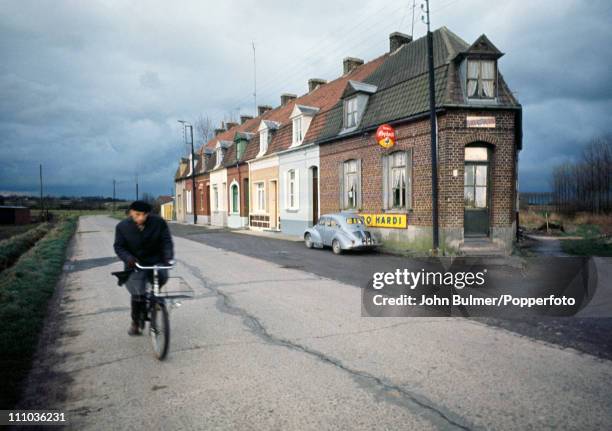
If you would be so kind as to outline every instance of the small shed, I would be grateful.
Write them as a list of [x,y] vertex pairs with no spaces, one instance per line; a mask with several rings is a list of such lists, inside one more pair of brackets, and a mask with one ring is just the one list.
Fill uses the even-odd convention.
[[20,206],[0,206],[0,224],[5,225],[20,225],[27,224],[31,223],[31,219],[30,210],[28,207]]

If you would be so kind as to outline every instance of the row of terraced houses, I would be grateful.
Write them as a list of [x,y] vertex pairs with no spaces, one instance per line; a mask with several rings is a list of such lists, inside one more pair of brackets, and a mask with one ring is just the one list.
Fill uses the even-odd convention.
[[[299,236],[324,213],[347,211],[364,215],[371,231],[389,248],[428,250],[432,243],[432,190],[427,53],[425,37],[413,41],[410,36],[395,32],[389,36],[389,51],[368,62],[350,57],[343,60],[343,75],[332,81],[308,80],[308,92],[301,96],[282,94],[279,107],[258,106],[257,117],[242,116],[239,123],[228,123],[196,151],[195,173],[188,158],[181,159],[175,178],[176,219],[180,222],[191,222],[194,210],[199,223],[241,229],[269,230]],[[498,60],[503,55],[484,34],[470,44],[443,26],[433,33],[438,167],[440,244],[445,250],[459,250],[474,237],[510,252],[516,228],[517,163],[522,141],[522,108],[509,89],[498,67]],[[393,146],[385,148],[377,143],[374,133],[382,123],[394,127],[396,138]],[[195,191],[191,185],[195,175]]]

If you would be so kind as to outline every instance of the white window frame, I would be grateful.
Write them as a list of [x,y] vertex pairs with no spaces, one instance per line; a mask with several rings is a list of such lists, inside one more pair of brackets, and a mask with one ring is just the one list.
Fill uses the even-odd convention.
[[345,110],[344,120],[345,128],[352,128],[357,126],[359,121],[358,114],[358,103],[357,96],[354,96],[344,101],[344,112]]
[[258,181],[253,183],[255,189],[255,193],[253,193],[254,199],[253,205],[254,209],[254,212],[261,213],[265,213],[266,209],[266,198],[265,181]]
[[[299,210],[299,169],[291,169],[286,172],[286,201],[285,206],[287,210]],[[293,179],[291,177],[293,173]]]
[[[237,181],[235,180],[234,179],[230,185],[230,200],[229,198],[230,204],[230,212],[233,214],[239,214],[240,212],[240,187]],[[234,205],[234,201],[233,188],[235,187],[237,192],[237,196],[236,207]]]
[[[497,61],[488,59],[482,59],[478,58],[472,59],[468,58],[466,64],[466,94],[469,100],[495,100],[497,93]],[[489,79],[485,80],[482,78],[483,70],[483,62],[493,63],[493,77]],[[493,95],[489,97],[484,94],[483,81],[491,81],[493,88]],[[475,78],[470,78],[470,63],[478,63],[478,76]],[[470,95],[469,92],[470,81],[476,81],[476,95]]]
[[219,211],[219,189],[217,184],[213,184],[213,194],[212,192],[213,198],[213,209],[215,212]]
[[[361,192],[360,187],[360,174],[359,163],[357,159],[351,159],[343,162],[343,174],[342,179],[343,183],[342,188],[343,192],[342,203],[342,209],[351,210],[358,210],[360,201],[359,197]],[[354,184],[353,194],[351,195],[349,184]],[[353,181],[350,180],[354,177]]]
[[303,134],[303,125],[302,116],[300,115],[292,120],[293,134],[292,145],[298,145],[302,142],[304,137]]
[[260,157],[264,155],[267,151],[269,143],[269,138],[270,134],[269,129],[268,130],[267,128],[260,131],[259,150],[257,157]]
[[191,190],[187,190],[186,193],[186,212],[192,214],[192,192]]

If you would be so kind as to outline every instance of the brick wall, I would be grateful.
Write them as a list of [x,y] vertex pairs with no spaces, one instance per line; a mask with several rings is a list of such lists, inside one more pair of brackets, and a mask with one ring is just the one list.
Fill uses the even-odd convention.
[[[482,141],[493,147],[491,166],[491,226],[510,226],[514,218],[513,212],[515,188],[515,111],[478,111],[452,110],[438,116],[439,199],[440,227],[462,227],[464,204],[464,148],[466,144]],[[344,139],[320,146],[320,175],[321,213],[338,212],[340,203],[339,188],[339,165],[349,159],[361,159],[362,173],[362,212],[383,212],[383,188],[382,155],[399,150],[413,148],[412,189],[412,211],[408,211],[408,224],[414,226],[431,226],[431,168],[430,127],[428,118],[396,126],[396,144],[391,149],[385,150],[375,142],[374,133]],[[470,115],[496,116],[496,129],[466,129],[466,117]],[[454,168],[459,172],[456,178],[452,175]]]

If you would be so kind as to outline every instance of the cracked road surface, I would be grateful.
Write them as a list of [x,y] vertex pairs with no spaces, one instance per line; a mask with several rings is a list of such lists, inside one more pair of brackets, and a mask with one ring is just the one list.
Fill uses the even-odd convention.
[[163,363],[155,360],[146,337],[127,337],[129,296],[124,287],[118,287],[109,272],[122,268],[111,251],[116,220],[103,216],[82,217],[57,298],[57,306],[46,327],[42,343],[21,408],[58,408],[66,412],[74,430],[99,429],[375,429],[612,429],[612,362],[539,341],[477,322],[458,318],[360,318],[360,291],[347,284],[175,236],[177,265],[174,275],[181,275],[194,289],[196,297],[171,313],[172,336],[169,357]]

